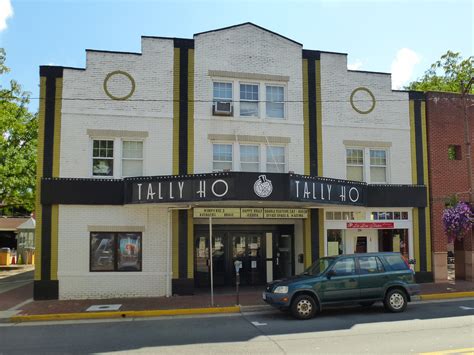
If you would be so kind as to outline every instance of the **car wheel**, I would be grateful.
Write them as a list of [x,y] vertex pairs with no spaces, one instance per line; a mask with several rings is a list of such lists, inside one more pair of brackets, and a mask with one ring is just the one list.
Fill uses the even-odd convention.
[[368,307],[372,306],[375,302],[376,301],[363,301],[365,302],[360,302],[359,304],[364,307]]
[[393,313],[403,312],[406,309],[407,305],[407,299],[406,295],[404,291],[400,289],[393,289],[388,292],[387,293],[384,300],[384,305],[386,310]]
[[317,305],[313,297],[306,295],[301,295],[296,297],[292,303],[291,308],[291,312],[294,317],[298,319],[302,319],[303,320],[312,318],[316,313],[317,309]]

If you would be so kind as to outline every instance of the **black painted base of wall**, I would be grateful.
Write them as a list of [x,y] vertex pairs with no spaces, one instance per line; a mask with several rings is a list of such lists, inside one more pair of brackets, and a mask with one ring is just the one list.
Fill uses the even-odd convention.
[[172,279],[172,294],[183,295],[189,295],[194,294],[194,279],[188,279],[183,278],[179,279]]
[[429,272],[419,271],[415,273],[415,279],[417,283],[429,283],[434,282],[434,279],[433,272]]
[[34,281],[34,287],[33,296],[34,300],[53,300],[58,299],[59,295],[58,288],[58,280],[43,280],[39,281]]

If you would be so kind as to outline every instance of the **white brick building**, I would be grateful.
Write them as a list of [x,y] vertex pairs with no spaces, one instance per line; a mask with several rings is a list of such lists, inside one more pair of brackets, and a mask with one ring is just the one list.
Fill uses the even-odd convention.
[[[142,37],[142,53],[130,53],[87,50],[87,68],[41,67],[40,143],[38,161],[37,245],[40,258],[35,277],[35,299],[61,298],[150,297],[184,293],[209,285],[209,219],[212,215],[214,281],[217,287],[234,283],[233,261],[243,260],[242,284],[256,285],[298,273],[318,257],[333,253],[396,250],[413,259],[425,254],[430,232],[425,227],[426,188],[413,185],[414,157],[420,144],[411,117],[409,93],[392,91],[389,74],[348,71],[346,54],[305,50],[301,44],[250,23],[197,34],[191,39]],[[431,267],[427,261],[417,268],[428,276]]]

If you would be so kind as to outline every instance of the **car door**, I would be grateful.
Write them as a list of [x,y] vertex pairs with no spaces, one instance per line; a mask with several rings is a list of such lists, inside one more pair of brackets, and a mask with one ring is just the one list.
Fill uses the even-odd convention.
[[339,302],[357,300],[360,295],[358,285],[358,281],[359,277],[356,272],[355,257],[346,257],[337,260],[327,274],[328,276],[321,283],[320,290],[321,298],[323,303],[334,302]]
[[387,282],[389,278],[387,274],[380,259],[376,256],[358,256],[359,272],[359,286],[361,299],[379,299],[383,298],[383,292],[385,283]]

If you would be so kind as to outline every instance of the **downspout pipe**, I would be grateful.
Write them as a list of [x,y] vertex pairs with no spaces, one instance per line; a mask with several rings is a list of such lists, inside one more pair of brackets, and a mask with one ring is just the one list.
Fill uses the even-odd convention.
[[189,205],[185,207],[168,207],[168,227],[167,250],[167,268],[166,275],[167,279],[166,286],[166,297],[170,297],[172,290],[172,260],[171,256],[172,242],[172,211],[181,210],[189,210],[193,208]]

